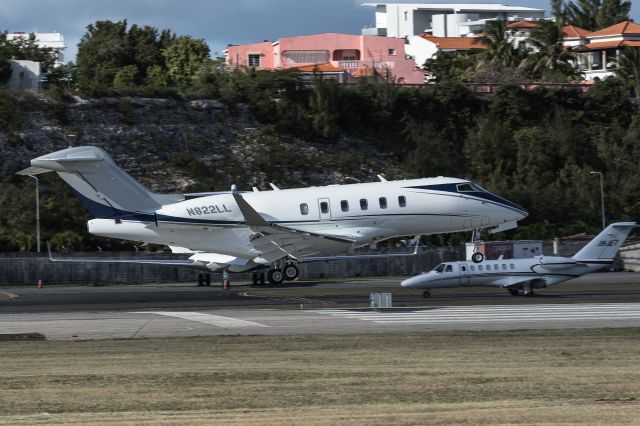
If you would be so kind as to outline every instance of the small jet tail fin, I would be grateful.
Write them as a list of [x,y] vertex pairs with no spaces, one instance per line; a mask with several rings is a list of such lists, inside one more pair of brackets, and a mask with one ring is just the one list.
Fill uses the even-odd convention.
[[117,166],[109,155],[102,149],[91,146],[75,147],[51,153],[31,160],[31,167],[24,170],[18,174],[36,174],[48,171],[54,171],[69,185],[92,215],[97,218],[107,218],[120,217],[139,212],[151,212],[163,205],[184,200],[183,196],[178,194],[168,195],[154,193]]
[[618,222],[608,226],[576,254],[572,257],[577,260],[613,260],[619,248],[624,242],[633,228],[638,225],[634,222]]

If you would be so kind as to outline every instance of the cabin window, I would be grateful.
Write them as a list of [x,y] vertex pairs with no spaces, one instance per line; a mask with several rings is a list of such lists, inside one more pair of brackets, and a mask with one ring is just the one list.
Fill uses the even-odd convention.
[[301,205],[300,203],[300,211],[302,215],[308,215],[309,211],[308,205],[306,203],[302,203]]
[[478,271],[483,271],[483,266],[482,265],[478,265]]
[[464,266],[461,266],[461,268],[462,272],[466,272],[466,266],[462,265]]
[[505,270],[507,269],[507,265],[506,264],[502,264],[502,269]]
[[347,200],[342,200],[341,203],[341,210],[344,212],[348,212],[349,210],[349,204]]
[[510,269],[513,269],[511,270],[515,269],[515,266],[512,262],[510,265]]
[[384,197],[380,197],[379,200],[379,205],[381,209],[386,209],[387,207],[387,199]]
[[452,272],[453,270],[451,265],[446,265],[445,272]]
[[360,206],[361,210],[367,210],[368,208],[368,204],[367,199],[360,199]]
[[470,271],[475,271],[475,266],[474,265],[470,265]]
[[499,265],[498,264],[494,264],[494,270],[499,270]]
[[320,208],[322,213],[325,214],[329,212],[329,207],[327,202],[321,202],[320,204]]
[[401,195],[401,196],[398,197],[398,203],[400,207],[406,207],[406,197]]

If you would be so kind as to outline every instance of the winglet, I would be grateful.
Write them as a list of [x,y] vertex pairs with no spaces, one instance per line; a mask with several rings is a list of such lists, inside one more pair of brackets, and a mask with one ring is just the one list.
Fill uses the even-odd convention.
[[247,201],[243,198],[234,185],[231,192],[233,197],[235,201],[238,205],[240,210],[243,215],[246,222],[248,226],[253,227],[262,227],[264,226],[269,227],[272,225],[264,219],[256,210],[251,207]]

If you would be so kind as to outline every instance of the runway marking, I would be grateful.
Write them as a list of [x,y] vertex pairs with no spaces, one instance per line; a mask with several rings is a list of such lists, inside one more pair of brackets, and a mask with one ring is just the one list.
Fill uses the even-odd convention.
[[8,292],[2,291],[0,291],[0,300],[8,300],[13,299],[18,297],[16,294]]
[[153,312],[133,312],[131,313],[144,314],[152,314],[177,318],[198,322],[223,328],[234,328],[257,327],[268,327],[270,326],[250,321],[242,320],[234,318],[216,315],[194,312],[151,311]]
[[405,310],[363,311],[346,310],[342,309],[306,311],[337,317],[354,319],[389,325],[404,324],[441,324],[454,323],[531,322],[566,321],[640,320],[640,302],[630,304],[590,304],[568,305],[528,305],[518,306],[508,305],[453,307],[432,308],[410,311]]

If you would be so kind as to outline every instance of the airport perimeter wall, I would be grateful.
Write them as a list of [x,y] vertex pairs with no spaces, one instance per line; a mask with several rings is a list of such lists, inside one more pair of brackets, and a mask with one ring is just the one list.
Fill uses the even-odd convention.
[[[170,266],[108,263],[74,263],[50,262],[46,254],[28,253],[0,253],[0,285],[35,285],[39,279],[46,284],[98,284],[123,283],[180,282],[193,282],[197,281],[198,270]],[[431,269],[441,262],[458,260],[464,258],[464,246],[427,249],[415,256],[405,257],[390,257],[370,259],[337,260],[303,263],[299,264],[301,277],[311,279],[329,277],[387,276],[404,276],[415,275]],[[164,253],[128,252],[102,252],[98,253],[76,253],[54,254],[54,257],[141,259],[185,259],[184,255],[176,255]],[[251,273],[234,274],[231,279],[240,280],[250,279]],[[221,274],[212,274],[212,283],[221,282]]]

